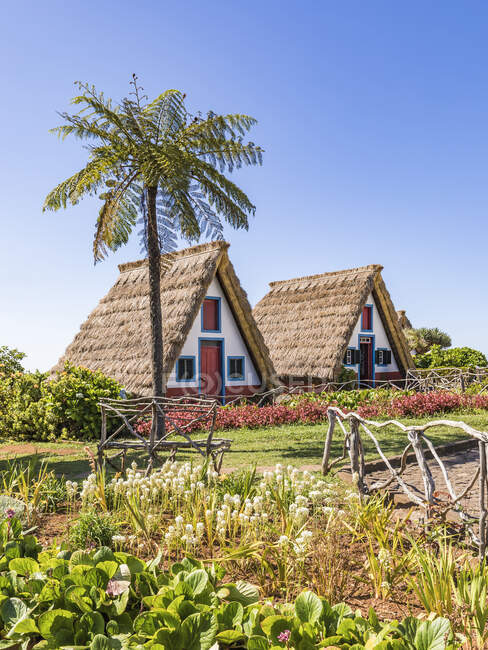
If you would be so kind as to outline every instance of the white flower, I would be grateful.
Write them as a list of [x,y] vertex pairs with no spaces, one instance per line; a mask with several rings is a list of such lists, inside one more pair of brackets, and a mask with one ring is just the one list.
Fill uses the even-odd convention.
[[196,534],[198,537],[202,537],[204,533],[205,527],[203,523],[202,522],[198,522],[196,525]]

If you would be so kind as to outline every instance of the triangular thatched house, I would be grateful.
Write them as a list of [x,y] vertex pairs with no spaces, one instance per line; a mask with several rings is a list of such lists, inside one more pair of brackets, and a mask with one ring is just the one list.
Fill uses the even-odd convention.
[[399,379],[414,365],[393,304],[381,276],[382,265],[372,265],[363,267],[270,283],[270,292],[256,305],[253,314],[268,347],[278,376],[287,383],[301,383],[306,380],[320,383],[337,380],[343,366],[354,370],[361,382],[371,386],[381,379]]
[[[170,372],[167,388],[167,395],[202,394],[223,396],[249,394],[272,387],[274,371],[264,340],[255,323],[247,297],[240,284],[227,253],[229,245],[224,242],[212,242],[162,256],[161,295],[162,306],[165,372]],[[120,274],[115,284],[89,316],[59,362],[57,368],[61,368],[65,360],[94,370],[98,369],[122,383],[129,391],[139,395],[151,394],[151,349],[147,259],[119,265]]]

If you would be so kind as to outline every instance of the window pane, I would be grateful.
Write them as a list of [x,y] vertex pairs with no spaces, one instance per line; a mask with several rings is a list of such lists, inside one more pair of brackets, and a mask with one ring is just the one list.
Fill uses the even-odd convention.
[[203,305],[203,330],[208,331],[219,330],[219,301],[215,299],[205,299]]
[[366,306],[363,308],[362,317],[362,329],[365,330],[370,330],[372,325],[372,309],[370,306]]
[[243,363],[243,359],[239,358],[229,358],[229,379],[242,379],[244,374]]
[[192,380],[194,377],[194,360],[190,358],[183,358],[178,360],[177,371],[177,379],[181,381],[188,380]]

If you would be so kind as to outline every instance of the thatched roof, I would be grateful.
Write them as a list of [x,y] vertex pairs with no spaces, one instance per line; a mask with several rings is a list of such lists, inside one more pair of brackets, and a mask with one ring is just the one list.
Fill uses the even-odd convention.
[[342,366],[345,351],[368,295],[372,293],[381,316],[394,354],[403,372],[414,365],[394,308],[381,276],[382,266],[378,265],[369,266],[270,283],[270,291],[255,307],[253,314],[268,347],[278,376],[312,377],[326,381],[335,379]]
[[[115,284],[89,316],[57,365],[54,370],[62,368],[65,360],[95,370],[99,369],[120,382],[130,391],[140,395],[151,394],[151,335],[150,330],[147,259],[134,262],[119,265],[120,274]],[[163,318],[164,372],[169,374],[174,366],[211,282],[217,275],[255,366],[265,386],[271,387],[274,371],[264,340],[255,323],[247,297],[239,282],[227,253],[229,244],[225,242],[212,242],[161,256],[161,297]]]
[[397,313],[400,325],[403,331],[404,330],[408,330],[413,329],[413,327],[411,323],[406,314],[406,310],[398,310]]

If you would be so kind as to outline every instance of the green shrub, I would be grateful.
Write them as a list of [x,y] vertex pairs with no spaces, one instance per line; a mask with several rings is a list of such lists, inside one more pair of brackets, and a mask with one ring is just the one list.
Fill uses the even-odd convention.
[[5,376],[11,376],[15,374],[24,372],[24,368],[20,362],[26,355],[26,354],[16,349],[11,349],[6,346],[0,346],[0,377]]
[[[47,375],[39,372],[19,374],[13,376],[0,378],[0,436],[8,438],[50,441],[62,439],[98,439],[100,435],[101,416],[98,404],[101,398],[119,398],[121,386],[114,380],[105,376],[101,371],[92,372],[86,368],[73,366],[67,363],[62,371],[57,373],[55,378],[49,379]],[[118,424],[114,421],[109,424],[109,433]]]
[[71,527],[69,533],[69,542],[71,547],[84,549],[101,546],[113,547],[112,537],[119,532],[119,527],[111,515],[107,514],[100,514],[95,511],[81,513],[76,521]]
[[468,347],[443,349],[438,345],[434,345],[431,349],[429,353],[414,356],[415,365],[419,368],[457,367],[483,367],[488,366],[488,361],[483,353]]
[[353,369],[349,368],[347,368],[343,366],[338,376],[337,381],[339,383],[344,383],[353,381],[357,379],[357,377],[356,373]]
[[86,368],[74,366],[66,363],[63,371],[57,374],[56,379],[43,383],[43,398],[46,410],[46,420],[54,430],[57,437],[72,437],[86,439],[98,439],[100,434],[101,417],[98,404],[101,398],[118,398],[122,387],[114,380],[106,376],[100,371],[93,372]]

